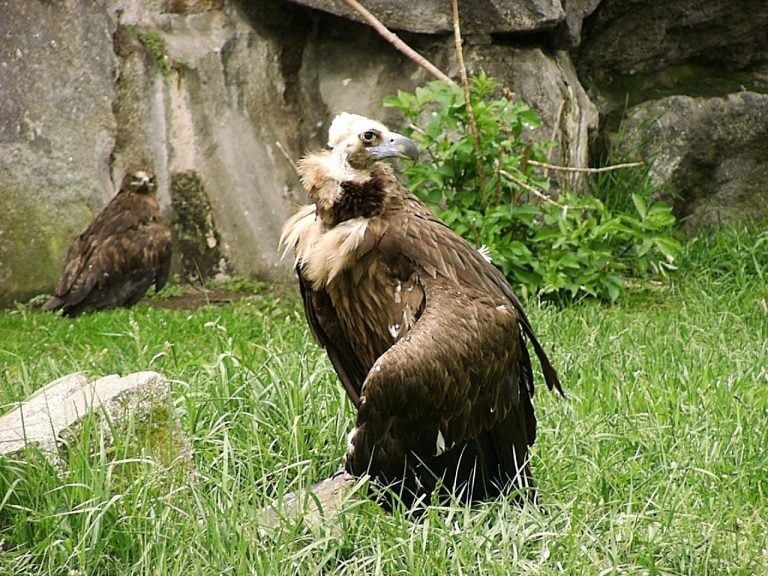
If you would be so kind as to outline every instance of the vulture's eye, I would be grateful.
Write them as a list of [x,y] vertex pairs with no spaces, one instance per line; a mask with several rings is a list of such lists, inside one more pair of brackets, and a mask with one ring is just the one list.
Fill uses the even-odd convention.
[[361,136],[362,141],[366,144],[370,144],[374,142],[374,141],[378,135],[375,131],[372,131],[368,130],[370,131],[365,131]]

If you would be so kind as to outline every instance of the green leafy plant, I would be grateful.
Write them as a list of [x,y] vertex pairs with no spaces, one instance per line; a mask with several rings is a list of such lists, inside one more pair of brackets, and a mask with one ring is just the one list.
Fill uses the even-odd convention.
[[472,141],[470,123],[461,88],[435,80],[411,93],[402,91],[383,100],[384,105],[398,108],[412,124],[409,134],[426,154],[427,161],[404,167],[411,189],[450,226],[474,245],[487,247],[492,258],[522,295],[538,293],[560,300],[575,299],[586,295],[614,301],[622,294],[626,275],[645,277],[662,274],[670,269],[680,246],[672,234],[675,219],[667,205],[649,201],[650,191],[645,187],[630,195],[631,211],[609,209],[599,197],[563,191],[556,202],[544,193],[551,187],[548,179],[536,170],[535,164],[546,162],[546,154],[553,142],[528,142],[524,135],[540,125],[538,114],[523,102],[511,100],[508,94],[499,92],[497,81],[483,74],[470,78],[470,100],[479,138],[478,146]]

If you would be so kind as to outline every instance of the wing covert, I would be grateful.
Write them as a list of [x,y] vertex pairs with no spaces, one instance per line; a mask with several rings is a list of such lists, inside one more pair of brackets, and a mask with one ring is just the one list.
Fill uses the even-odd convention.
[[442,442],[446,450],[476,437],[505,419],[510,410],[521,405],[529,394],[524,365],[527,355],[523,353],[518,322],[514,310],[487,298],[441,287],[432,287],[427,289],[427,303],[424,313],[410,332],[378,359],[365,380],[358,417],[354,449],[348,455],[353,472],[365,471],[369,462],[385,470],[402,464],[404,456],[412,452],[422,459],[428,459],[440,454],[437,445]]

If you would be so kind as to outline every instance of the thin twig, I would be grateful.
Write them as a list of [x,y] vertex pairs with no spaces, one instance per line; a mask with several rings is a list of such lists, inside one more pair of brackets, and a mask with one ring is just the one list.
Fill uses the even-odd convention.
[[462,42],[458,4],[458,0],[452,0],[452,11],[456,56],[459,69],[461,82],[464,93],[466,114],[475,153],[476,168],[478,175],[481,191],[484,196],[486,187],[485,173],[482,161],[482,152],[478,130],[473,109],[471,104],[469,82],[463,56]]
[[375,30],[398,50],[418,65],[440,80],[450,85],[457,85],[454,81],[424,57],[419,54],[383,25],[378,19],[356,0],[343,0],[346,4],[360,15],[367,24],[371,26]]
[[291,166],[298,177],[298,170],[296,164],[288,154],[280,142],[276,140],[275,144],[276,146]]
[[528,160],[528,164],[546,169],[567,172],[590,173],[600,173],[623,169],[640,167],[644,164],[641,162],[633,162],[620,164],[598,168],[574,167],[569,167],[556,165],[532,160]]
[[592,207],[584,205],[565,205],[557,202],[536,188],[522,181],[503,169],[499,169],[499,173],[522,188],[531,193],[543,201],[564,210],[573,209],[591,209]]
[[[557,136],[560,129],[560,124],[562,120],[562,115],[564,110],[565,102],[564,100],[561,100],[557,112],[555,119],[552,126],[552,133],[550,137],[550,141],[554,142],[558,142]],[[551,159],[551,155],[554,151],[555,147],[552,147],[549,151],[547,156],[549,161]],[[544,176],[547,176],[546,172]]]

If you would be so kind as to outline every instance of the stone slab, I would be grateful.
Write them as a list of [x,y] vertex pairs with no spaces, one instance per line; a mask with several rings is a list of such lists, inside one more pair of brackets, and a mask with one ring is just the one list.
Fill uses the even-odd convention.
[[[0,455],[11,455],[20,452],[29,445],[35,445],[58,463],[58,450],[63,438],[77,429],[79,423],[90,414],[106,415],[107,421],[118,425],[130,415],[134,418],[133,428],[149,425],[147,416],[155,410],[162,410],[169,425],[167,429],[180,457],[188,458],[189,452],[186,440],[181,435],[176,415],[168,399],[169,387],[167,380],[160,373],[145,371],[124,375],[109,375],[90,382],[83,374],[78,373],[67,375],[46,385],[9,413],[0,418]],[[161,460],[168,460],[167,442],[161,447],[140,447],[159,454]],[[102,426],[102,430],[109,433],[109,426]]]

